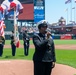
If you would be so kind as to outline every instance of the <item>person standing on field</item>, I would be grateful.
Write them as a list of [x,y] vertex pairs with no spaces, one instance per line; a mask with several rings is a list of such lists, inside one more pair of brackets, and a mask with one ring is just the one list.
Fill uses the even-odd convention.
[[27,32],[27,30],[25,30],[23,34],[24,47],[24,55],[27,56],[28,56],[29,52],[29,48],[30,42],[29,44],[30,40],[30,37]]
[[3,47],[4,49],[5,39],[4,28],[6,28],[4,21],[4,15],[5,7],[1,5],[0,6],[0,58],[3,54]]
[[48,22],[45,20],[40,20],[42,21],[38,22],[38,25],[37,23],[39,32],[38,34],[34,34],[33,38],[33,42],[35,47],[35,51],[33,56],[34,70],[34,75],[51,75],[52,70],[55,66],[56,59],[55,56],[55,49],[54,42],[51,36],[51,34],[48,30],[47,32]]
[[11,39],[11,46],[12,52],[12,56],[15,56],[16,52],[16,45],[14,37],[15,33],[14,35],[14,31],[12,31],[12,33],[10,37]]

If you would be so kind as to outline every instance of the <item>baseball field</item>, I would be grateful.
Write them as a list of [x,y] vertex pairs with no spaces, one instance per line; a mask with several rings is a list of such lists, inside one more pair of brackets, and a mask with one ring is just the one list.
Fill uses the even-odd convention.
[[[76,40],[54,40],[56,52],[56,63],[69,65],[70,66],[76,68]],[[20,40],[20,48],[17,48],[16,52],[16,56],[14,58],[11,53],[10,40],[6,40],[6,42],[4,48],[3,56],[1,58],[0,56],[0,60],[11,60],[15,59],[13,60],[17,59],[28,60],[32,60],[33,55],[34,51],[34,47],[32,41],[31,39],[30,44],[29,55],[28,56],[24,56],[23,46],[23,42],[24,41]]]

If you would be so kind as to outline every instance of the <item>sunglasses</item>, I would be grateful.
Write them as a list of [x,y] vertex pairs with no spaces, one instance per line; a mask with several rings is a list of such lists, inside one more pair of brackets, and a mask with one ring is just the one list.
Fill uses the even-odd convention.
[[43,28],[47,28],[47,26],[42,26]]

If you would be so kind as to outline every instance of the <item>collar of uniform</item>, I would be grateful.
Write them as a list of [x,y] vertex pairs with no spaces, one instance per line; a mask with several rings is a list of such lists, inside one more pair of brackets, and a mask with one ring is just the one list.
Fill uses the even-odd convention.
[[42,37],[45,37],[45,34],[40,33],[38,34]]

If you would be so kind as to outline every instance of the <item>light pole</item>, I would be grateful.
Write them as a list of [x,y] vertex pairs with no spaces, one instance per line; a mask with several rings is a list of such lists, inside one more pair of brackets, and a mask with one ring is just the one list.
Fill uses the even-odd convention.
[[74,19],[73,23],[75,23],[75,7],[73,7],[72,10],[74,10]]
[[66,12],[67,23],[68,25],[68,8],[64,11]]
[[67,25],[68,23],[68,8],[67,10]]
[[74,8],[74,23],[75,21],[75,6]]

